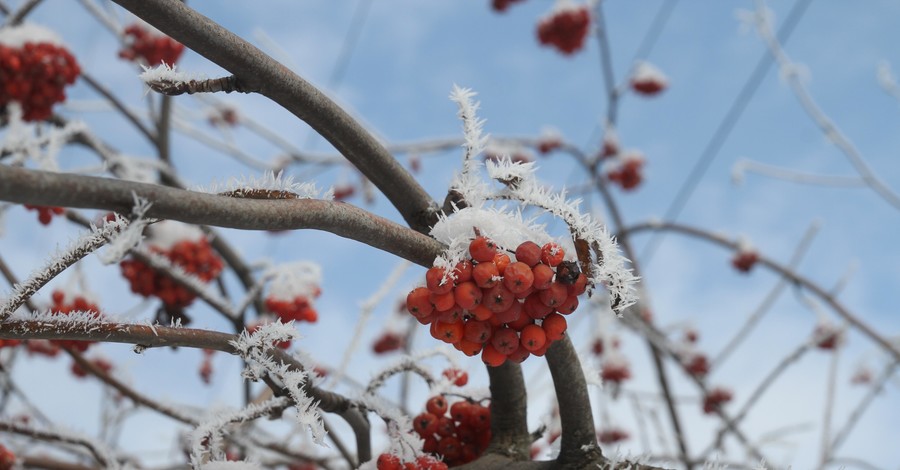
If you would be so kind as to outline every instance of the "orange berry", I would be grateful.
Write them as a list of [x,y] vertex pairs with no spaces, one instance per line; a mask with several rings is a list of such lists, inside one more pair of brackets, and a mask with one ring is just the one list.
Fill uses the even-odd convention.
[[532,287],[534,280],[534,275],[531,268],[526,264],[522,262],[515,262],[506,267],[503,280],[504,285],[513,293],[521,293]]
[[541,258],[541,247],[532,241],[525,241],[516,248],[515,255],[517,261],[527,264],[529,267],[533,267],[539,263]]
[[456,264],[453,270],[454,275],[457,283],[458,284],[471,280],[473,267],[472,263],[468,259],[464,259]]
[[509,308],[503,311],[495,313],[494,315],[500,323],[508,323],[515,322],[523,316],[528,316],[522,314],[522,306],[523,304],[517,301],[513,301]]
[[418,317],[430,315],[433,311],[434,307],[430,300],[430,291],[424,287],[419,287],[412,290],[407,296],[406,307],[410,314],[418,318]]
[[478,236],[470,242],[469,251],[473,259],[479,262],[491,262],[497,253],[497,248],[493,241],[484,236]]
[[523,346],[525,345],[520,344],[519,348],[513,353],[508,356],[508,359],[514,362],[521,363],[530,356],[530,351]]
[[508,355],[514,352],[519,346],[519,336],[515,330],[505,328],[494,331],[490,344],[499,352],[505,355]]
[[506,361],[507,357],[506,355],[501,353],[490,343],[486,343],[482,351],[482,361],[487,365],[493,367],[499,367]]
[[565,253],[562,247],[560,247],[556,242],[550,242],[541,247],[541,262],[549,266],[554,267],[558,265],[563,261]]
[[437,335],[433,337],[447,343],[457,343],[463,338],[464,332],[464,324],[460,321],[451,323],[447,323],[440,321],[434,322],[434,331]]
[[441,312],[447,311],[451,309],[455,306],[455,298],[452,290],[445,293],[439,294],[433,292],[429,295],[429,299],[434,306],[436,311]]
[[478,287],[485,288],[489,288],[499,283],[500,274],[496,265],[491,262],[483,262],[476,265],[473,269],[473,279]]
[[525,327],[521,330],[521,344],[530,351],[538,350],[543,347],[547,340],[546,333],[541,326],[533,324]]
[[497,267],[499,274],[503,275],[507,267],[511,262],[510,257],[504,253],[499,253],[494,256],[492,261]]
[[453,287],[453,283],[447,274],[445,269],[441,267],[433,267],[426,271],[426,284],[428,289],[435,294],[444,294],[451,291]]
[[474,356],[481,352],[483,345],[482,343],[474,342],[467,340],[464,338],[454,345],[467,356],[470,357]]
[[454,294],[455,302],[462,308],[466,310],[472,310],[478,305],[479,305],[482,299],[482,290],[476,286],[474,282],[468,281],[458,284],[454,289]]
[[543,290],[549,288],[553,280],[555,273],[553,269],[545,264],[538,264],[532,268],[533,276],[533,288],[537,290]]
[[526,326],[534,323],[534,319],[528,315],[522,312],[518,319],[505,323],[508,327],[517,331],[521,331]]
[[572,314],[577,308],[579,304],[578,297],[571,294],[563,303],[556,307],[556,311],[564,315]]
[[553,313],[545,317],[542,323],[542,327],[546,334],[549,343],[563,338],[567,327],[567,322],[564,316],[557,313]]
[[475,319],[481,321],[485,321],[489,319],[494,315],[492,311],[483,304],[479,304],[473,309],[469,311],[473,316],[474,314]]
[[540,293],[545,291],[536,291],[525,299],[523,311],[530,317],[534,319],[541,319],[543,318],[553,311],[553,308],[545,305],[540,298]]
[[484,343],[491,338],[492,327],[489,322],[483,321],[477,321],[471,320],[466,323],[464,329],[464,338],[469,341],[480,344]]
[[554,281],[548,289],[540,291],[538,294],[541,301],[546,306],[555,308],[563,303],[568,297],[568,291],[567,286]]
[[484,292],[483,303],[494,313],[502,312],[509,309],[516,300],[513,294],[504,286],[499,283]]

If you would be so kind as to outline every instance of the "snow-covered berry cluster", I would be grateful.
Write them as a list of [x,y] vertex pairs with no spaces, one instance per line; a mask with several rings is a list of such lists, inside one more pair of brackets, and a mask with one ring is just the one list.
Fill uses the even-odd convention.
[[82,71],[73,56],[58,40],[53,33],[33,25],[0,28],[0,109],[5,109],[11,101],[21,104],[24,121],[38,121],[50,118],[53,104],[65,101],[66,97],[64,87],[73,84]]
[[721,387],[716,387],[709,391],[709,392],[704,399],[703,406],[703,410],[705,414],[714,414],[720,406],[732,400],[733,396],[731,390]]
[[140,62],[144,65],[153,67],[164,63],[170,66],[175,64],[184,50],[184,45],[165,35],[150,31],[146,26],[135,23],[125,28],[124,33],[125,46],[119,53],[119,57],[127,60]]
[[541,19],[538,25],[537,35],[541,44],[552,46],[564,54],[572,54],[582,48],[589,31],[591,19],[588,7],[569,4],[560,3],[561,7],[555,9],[548,15]]
[[461,400],[450,405],[445,397],[439,395],[430,398],[426,403],[426,411],[415,417],[413,421],[413,428],[424,441],[423,450],[440,458],[449,466],[461,465],[477,459],[486,449],[491,439],[490,423],[491,419],[490,408],[477,403]]
[[747,242],[742,240],[739,244],[739,248],[735,253],[731,261],[733,267],[742,273],[746,273],[751,270],[758,260],[759,256],[756,250]]
[[630,87],[637,93],[646,96],[654,96],[665,90],[668,86],[668,79],[657,67],[645,62],[640,62],[635,67],[630,78]]
[[38,212],[38,218],[39,222],[43,225],[49,225],[54,215],[59,215],[63,214],[66,210],[62,207],[50,206],[40,206],[24,204],[24,208],[28,210],[33,210]]
[[[173,222],[162,222],[153,227],[149,244],[150,251],[163,256],[176,267],[206,283],[217,277],[223,268],[223,262],[213,250],[204,234],[197,229]],[[186,307],[193,302],[195,295],[170,277],[158,272],[138,259],[125,259],[120,264],[123,275],[129,282],[132,291],[145,297],[155,296],[162,300],[167,307],[181,308]]]
[[564,261],[565,251],[553,241],[541,246],[531,241],[522,242],[514,252],[515,261],[486,236],[480,235],[470,242],[468,251],[471,257],[460,261],[451,272],[440,266],[433,267],[426,272],[426,286],[414,289],[407,295],[407,309],[421,324],[431,324],[431,336],[453,345],[468,356],[480,353],[485,364],[500,367],[507,359],[523,362],[530,354],[543,355],[553,342],[563,338],[567,327],[565,316],[573,313],[578,306],[578,296],[586,290],[587,279],[575,262]]
[[[54,290],[51,296],[52,304],[49,309],[52,314],[67,315],[73,312],[86,312],[99,317],[100,313],[99,307],[96,303],[90,296],[64,290]],[[52,343],[60,347],[66,347],[79,352],[85,352],[95,342],[91,341],[69,340],[53,340]]]
[[313,305],[313,300],[321,296],[321,268],[313,263],[301,261],[302,262],[289,263],[273,268],[272,273],[273,279],[268,293],[265,299],[266,308],[276,315],[284,323],[291,321],[303,321],[314,323],[318,320],[318,314]]
[[639,152],[635,151],[627,151],[610,159],[606,167],[606,173],[609,180],[621,186],[626,191],[635,189],[642,181],[643,177],[641,172],[645,162],[643,155]]

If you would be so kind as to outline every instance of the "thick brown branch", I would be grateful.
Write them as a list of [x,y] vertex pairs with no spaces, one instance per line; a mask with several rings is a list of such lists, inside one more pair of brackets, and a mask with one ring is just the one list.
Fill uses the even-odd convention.
[[499,454],[514,460],[528,460],[532,440],[527,428],[527,395],[522,372],[519,364],[508,361],[499,367],[488,367],[491,396],[491,428],[492,440],[488,452]]
[[39,205],[101,209],[129,213],[134,203],[133,193],[154,203],[146,215],[190,223],[251,230],[276,230],[309,229],[323,230],[376,247],[418,264],[430,267],[435,257],[443,250],[443,246],[433,239],[351,205],[337,202],[306,199],[260,200],[222,196],[183,190],[161,186],[104,178],[38,171],[0,165],[0,200]]
[[602,453],[598,445],[589,396],[581,363],[568,336],[553,343],[546,353],[547,362],[553,381],[560,412],[561,433],[561,447],[558,461],[565,467],[580,468],[588,463],[602,458]]
[[377,140],[347,113],[312,85],[249,43],[177,0],[116,0],[117,3],[165,33],[232,73],[246,88],[255,90],[271,99],[307,123],[328,141],[382,191],[399,211],[410,226],[420,232],[426,231],[436,220],[436,204],[416,181],[386,150]]

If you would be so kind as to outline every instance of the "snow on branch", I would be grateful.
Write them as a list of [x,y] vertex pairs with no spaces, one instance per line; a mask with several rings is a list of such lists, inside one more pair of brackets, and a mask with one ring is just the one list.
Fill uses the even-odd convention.
[[305,371],[292,368],[287,364],[276,362],[271,353],[275,344],[296,339],[299,335],[292,322],[286,323],[275,321],[258,327],[253,334],[244,331],[232,344],[247,364],[243,374],[247,379],[257,380],[267,373],[280,379],[289,393],[296,411],[296,418],[300,426],[309,430],[315,443],[322,446],[327,446],[324,441],[326,431],[319,407],[319,403],[306,393],[305,388],[309,379]]
[[0,305],[0,321],[4,321],[17,309],[41,288],[63,271],[108,242],[107,239],[124,227],[120,223],[115,221],[106,223],[103,227],[99,228],[92,225],[91,230],[74,241],[64,250],[55,254],[40,268],[36,270],[26,279],[21,283],[14,286],[12,291]]
[[359,401],[369,410],[381,417],[386,423],[390,447],[388,453],[396,455],[404,462],[414,462],[418,456],[423,455],[423,448],[424,441],[414,432],[411,419],[400,410],[392,406],[376,395],[364,395]]
[[128,219],[117,213],[113,215],[114,219],[108,223],[117,223],[123,228],[119,231],[113,234],[106,249],[99,256],[102,263],[107,265],[117,263],[132,249],[138,246],[143,238],[143,229],[152,221],[142,218],[152,204],[147,200],[139,196],[133,192],[134,206],[132,210],[132,214],[133,220],[129,223]]
[[261,177],[243,176],[239,179],[233,177],[225,184],[214,184],[208,188],[199,188],[198,191],[219,194],[239,198],[262,199],[312,199],[333,200],[333,188],[323,191],[318,188],[314,183],[295,181],[293,176],[285,176],[283,172],[266,171]]
[[248,93],[254,91],[245,87],[239,79],[233,75],[219,78],[211,79],[177,71],[175,65],[170,67],[167,63],[162,63],[154,68],[143,66],[144,70],[139,76],[151,89],[159,93],[171,96],[186,94],[223,92],[227,93],[236,92]]
[[[225,427],[229,425],[249,422],[268,415],[291,404],[287,397],[275,397],[262,403],[256,404],[252,403],[240,410],[226,410],[213,413],[210,417],[199,423],[190,436],[191,450],[191,464],[194,469],[202,469],[216,468],[216,464],[222,462],[205,462],[209,460],[225,460],[223,441]],[[230,468],[249,468],[245,467],[227,467]]]

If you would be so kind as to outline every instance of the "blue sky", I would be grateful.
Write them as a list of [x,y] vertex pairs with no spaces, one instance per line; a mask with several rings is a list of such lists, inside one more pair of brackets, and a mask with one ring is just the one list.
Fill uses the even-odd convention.
[[[348,107],[381,138],[391,143],[460,135],[460,126],[448,96],[453,83],[477,90],[487,131],[497,136],[536,136],[544,126],[554,126],[572,143],[593,150],[606,108],[597,42],[591,37],[582,51],[568,58],[537,44],[534,24],[553,4],[546,0],[527,0],[501,15],[490,11],[487,1],[373,2],[342,81],[329,89],[329,80],[358,2],[191,2],[192,6],[259,46]],[[859,266],[839,299],[886,337],[897,335],[897,321],[900,212],[869,190],[800,185],[749,174],[739,186],[730,179],[734,162],[744,158],[798,170],[831,175],[854,175],[853,167],[804,114],[784,80],[772,68],[678,220],[733,236],[744,235],[765,254],[786,262],[811,222],[822,223],[799,272],[827,287],[837,282],[854,262]],[[657,98],[622,97],[618,133],[625,147],[642,150],[647,160],[644,184],[634,193],[614,192],[629,224],[662,216],[765,49],[755,32],[742,33],[736,10],[753,8],[753,2],[681,2],[677,4],[648,60],[669,76],[670,88]],[[896,21],[900,8],[894,1],[813,2],[785,48],[794,60],[807,67],[809,91],[887,184],[900,192],[900,169],[894,156],[900,145],[900,104],[880,89],[874,75],[882,59],[899,67]],[[666,237],[652,261],[641,260],[650,302],[661,327],[691,323],[701,332],[701,349],[717,352],[778,279],[761,269],[744,276],[729,269],[730,252],[675,235]],[[346,345],[362,301],[396,265],[396,259],[354,242],[315,232],[275,236],[226,230],[227,237],[250,259],[313,260],[323,263],[325,282],[318,325],[302,325],[302,347],[336,366],[335,345]],[[764,449],[776,464],[808,469],[817,461],[828,355],[814,351],[791,369],[788,378],[767,393],[745,426],[755,439],[780,426],[806,424],[810,427]],[[220,356],[214,386],[204,388],[195,377],[200,354],[151,350],[143,358],[112,347],[104,349],[145,389],[178,402],[235,404],[238,397],[237,362]],[[710,380],[736,389],[735,409],[775,363],[811,333],[817,317],[788,290],[728,366],[714,373]],[[143,88],[132,65],[117,59],[114,38],[72,2],[45,2],[33,13],[33,20],[57,30],[85,68],[136,107],[142,106]],[[838,455],[860,456],[880,468],[896,464],[900,457],[891,439],[900,433],[896,381],[873,405]],[[37,226],[32,213],[10,210],[0,249],[22,277],[48,254],[50,247],[74,233],[57,220],[48,230]],[[616,76],[621,82],[661,1],[632,2],[608,0],[605,11]],[[174,164],[192,184],[205,185],[234,176],[259,174],[183,136],[175,137]],[[99,134],[128,155],[153,155],[145,141],[113,112],[80,112],[99,98],[80,83],[69,92],[72,102],[63,112],[84,119]],[[310,137],[309,128],[264,98],[230,95],[222,98],[297,146],[329,152],[327,144]],[[75,413],[41,390],[63,367],[37,360],[48,374],[16,374],[51,414],[92,429],[97,397],[92,385],[76,383],[71,390],[85,395],[86,406]],[[103,268],[94,259],[87,263],[93,284],[110,310],[122,312],[139,302],[125,292],[117,268]],[[425,156],[420,181],[435,198],[442,199],[461,152]],[[842,385],[862,359],[878,370],[885,362],[863,337],[851,332],[839,362]],[[557,188],[584,181],[579,169],[568,157],[558,154],[538,160],[540,178]],[[623,346],[635,369],[635,390],[656,390],[643,341],[626,333]],[[691,450],[704,448],[715,422],[684,406]],[[277,157],[277,148],[237,129],[236,143],[262,160]],[[125,430],[130,445],[148,428],[173,439],[168,423],[148,416]],[[863,392],[841,385],[834,419],[839,426]],[[186,71],[220,75],[218,67],[188,50],[178,66]],[[361,346],[364,353],[394,306],[393,299],[377,310]],[[315,177],[320,186],[358,179],[347,169],[332,169]],[[613,418],[628,429],[635,430],[629,405],[621,400],[610,407]],[[360,380],[388,361],[360,356],[352,368]],[[381,197],[371,206],[356,198],[349,201],[398,221],[398,214]],[[74,150],[64,154],[64,167],[97,163],[93,157]],[[533,422],[548,410],[545,390],[534,387]],[[209,311],[197,305],[197,327],[224,328]],[[410,268],[395,295],[400,295],[423,275],[422,268]],[[777,22],[783,19],[794,1],[770,1]],[[694,388],[672,369],[679,394],[695,395]],[[181,97],[185,117],[200,107],[195,99]],[[485,379],[476,362],[462,359],[482,386]],[[634,438],[620,449],[637,455],[644,450]],[[540,377],[543,364],[531,359],[526,372]],[[417,345],[434,346],[423,330]],[[214,135],[200,116],[195,125]],[[576,338],[576,346],[587,348],[589,338]],[[289,172],[303,178],[305,169],[292,167]],[[649,237],[636,238],[639,250]]]

